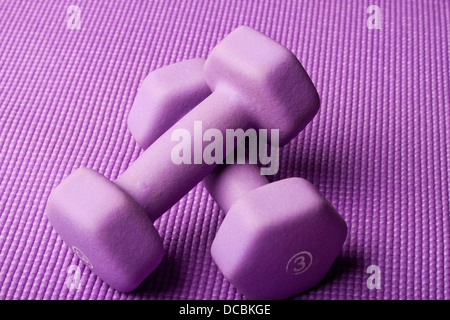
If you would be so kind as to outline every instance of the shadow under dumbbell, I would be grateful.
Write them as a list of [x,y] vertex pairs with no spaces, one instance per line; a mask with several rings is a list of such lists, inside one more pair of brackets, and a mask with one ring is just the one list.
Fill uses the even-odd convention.
[[179,287],[180,282],[184,282],[184,276],[180,269],[179,259],[177,257],[166,255],[158,267],[149,277],[145,279],[141,285],[132,292],[136,295],[142,297],[152,296],[154,298],[163,300],[167,297],[173,298],[176,294],[176,291]]

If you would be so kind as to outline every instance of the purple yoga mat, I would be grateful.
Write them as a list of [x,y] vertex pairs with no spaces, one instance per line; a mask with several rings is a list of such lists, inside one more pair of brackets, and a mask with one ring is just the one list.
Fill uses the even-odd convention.
[[[66,176],[81,165],[92,168],[114,180],[142,152],[126,127],[126,120],[140,83],[151,70],[185,59],[206,56],[216,43],[237,26],[244,24],[259,30],[286,46],[295,53],[315,83],[321,98],[321,110],[302,133],[282,150],[280,171],[271,181],[295,176],[305,178],[318,188],[346,220],[349,229],[344,248],[326,278],[314,289],[295,297],[299,299],[450,299],[450,226],[449,216],[450,128],[449,29],[450,3],[445,1],[76,1],[0,1],[0,299],[246,299],[222,275],[211,258],[210,247],[224,216],[201,183],[155,223],[164,241],[165,256],[160,266],[136,291],[125,294],[108,287],[69,249],[53,229],[45,215],[45,207],[50,191]],[[380,29],[369,29],[366,21],[373,22],[366,10],[371,4],[380,7]],[[369,289],[367,267],[377,265],[380,271],[380,289]],[[74,274],[67,270],[79,271],[78,287],[71,286]],[[68,9],[71,4],[80,7],[79,15]]]

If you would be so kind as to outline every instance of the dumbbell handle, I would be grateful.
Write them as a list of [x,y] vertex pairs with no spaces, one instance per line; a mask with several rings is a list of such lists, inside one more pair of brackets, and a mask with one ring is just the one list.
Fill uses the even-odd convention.
[[[156,220],[186,194],[218,165],[205,163],[186,165],[173,163],[171,156],[171,150],[175,143],[171,139],[172,132],[177,128],[189,130],[192,138],[191,151],[194,147],[194,121],[202,121],[203,132],[211,128],[219,130],[225,136],[226,129],[235,129],[240,128],[247,130],[250,122],[248,118],[242,116],[238,98],[230,94],[230,90],[222,90],[219,86],[215,91],[176,123],[158,139],[134,162],[115,180],[116,184],[133,198],[146,212],[152,221]],[[206,147],[202,141],[202,150]],[[224,151],[224,157],[228,156]]]
[[[261,187],[269,183],[267,179],[262,174],[261,176],[259,166],[251,164],[240,164],[238,165],[222,165],[218,167],[207,176],[204,180],[205,185],[208,191],[219,206],[224,212],[228,212],[228,211],[235,201],[249,192],[259,187]],[[242,177],[242,179],[237,179],[237,177]]]

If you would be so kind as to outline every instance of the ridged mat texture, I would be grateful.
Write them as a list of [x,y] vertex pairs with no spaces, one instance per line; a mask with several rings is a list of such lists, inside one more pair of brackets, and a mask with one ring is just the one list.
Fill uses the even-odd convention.
[[[127,294],[115,291],[90,272],[64,243],[51,226],[45,214],[46,203],[50,192],[64,177],[80,166],[90,167],[114,180],[142,152],[127,129],[126,120],[141,80],[152,70],[184,59],[207,56],[216,43],[237,26],[248,25],[268,35],[294,52],[310,75],[321,96],[321,110],[302,133],[281,151],[281,169],[271,180],[295,176],[306,178],[318,188],[346,220],[349,230],[343,250],[325,279],[313,290],[300,295],[295,299],[450,299],[450,279],[449,173],[450,167],[449,1],[242,1],[234,0],[212,1],[4,1],[0,5],[0,299],[246,299],[222,275],[211,258],[210,247],[224,215],[200,183],[155,223],[164,241],[165,257],[159,268],[135,291]],[[380,289],[369,289],[367,267],[377,265],[381,270]],[[380,29],[368,29],[369,5],[378,5],[381,11]],[[80,267],[80,288],[69,288],[66,280],[71,264]],[[69,5],[80,7],[80,29],[70,29]]]

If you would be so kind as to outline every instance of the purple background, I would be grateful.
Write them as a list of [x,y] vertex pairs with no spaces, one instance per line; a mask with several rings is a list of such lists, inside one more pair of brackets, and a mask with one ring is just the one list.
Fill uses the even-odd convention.
[[[296,54],[318,88],[322,102],[319,114],[301,135],[282,150],[280,172],[273,179],[298,176],[308,179],[329,199],[348,223],[349,233],[341,254],[323,282],[313,290],[297,297],[301,299],[450,299],[449,153],[450,145],[449,31],[450,1],[78,1],[0,1],[0,299],[244,299],[223,277],[210,257],[210,245],[224,216],[201,183],[155,223],[164,240],[165,256],[163,263],[134,293],[124,294],[111,289],[85,267],[53,230],[45,215],[45,207],[50,191],[75,168],[87,165],[114,180],[141,152],[126,127],[126,119],[141,80],[154,69],[183,59],[206,56],[213,46],[235,27],[242,24],[252,26],[285,45]],[[382,12],[381,30],[368,30],[366,7],[377,4]],[[81,267],[81,289],[71,291],[65,284],[69,264]],[[381,267],[381,290],[368,290],[366,268],[372,264]],[[81,30],[67,29],[67,8],[72,3],[81,7]]]

